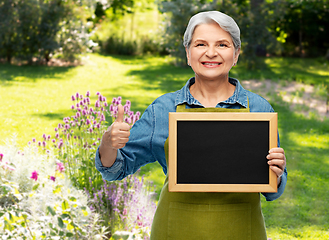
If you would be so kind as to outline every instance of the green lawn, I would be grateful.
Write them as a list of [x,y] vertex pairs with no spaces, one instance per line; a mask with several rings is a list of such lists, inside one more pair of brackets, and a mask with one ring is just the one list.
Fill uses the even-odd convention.
[[[84,95],[88,89],[91,93],[91,101],[95,102],[97,90],[109,99],[120,95],[125,100],[131,100],[133,110],[142,112],[155,98],[165,93],[180,89],[194,73],[188,68],[180,68],[170,65],[170,58],[106,56],[91,54],[85,65],[77,67],[65,67],[19,66],[0,65],[0,118],[1,122],[0,135],[0,144],[4,144],[5,139],[17,134],[17,144],[22,147],[34,137],[41,139],[43,133],[54,135],[54,129],[63,118],[71,115],[71,95],[78,92]],[[329,239],[329,196],[327,192],[329,188],[329,119],[322,120],[316,116],[308,117],[290,111],[288,105],[277,96],[271,103],[279,114],[279,126],[281,145],[286,150],[288,174],[288,183],[284,195],[279,199],[273,202],[262,202],[264,214],[268,229],[268,237],[273,239]],[[328,62],[322,62],[318,59],[301,59],[269,58],[263,60],[265,66],[263,70],[247,71],[242,63],[232,70],[232,76],[241,80],[252,79],[263,79],[299,81],[315,85],[329,85],[329,77]],[[142,169],[143,174],[157,185],[158,192],[161,188],[164,177],[158,164],[150,164]]]

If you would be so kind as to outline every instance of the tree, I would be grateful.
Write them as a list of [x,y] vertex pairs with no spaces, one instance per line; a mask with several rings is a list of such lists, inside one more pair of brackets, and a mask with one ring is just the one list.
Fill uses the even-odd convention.
[[283,44],[284,50],[283,55],[288,56],[311,57],[324,56],[327,51],[329,50],[328,35],[327,29],[329,25],[329,0],[305,0],[301,1],[289,0],[278,0],[271,6],[280,6],[281,10],[281,14],[276,16],[273,20],[271,28],[278,38],[284,33],[285,34],[284,45]]
[[0,4],[0,15],[5,17],[0,18],[0,57],[5,57],[9,63],[13,57],[23,60],[28,60],[29,64],[36,58],[40,61],[44,60],[48,62],[54,53],[59,53],[67,60],[71,61],[75,59],[77,54],[84,52],[88,46],[88,33],[84,27],[86,16],[91,15],[92,4],[94,0],[86,0],[82,1],[76,0],[6,0]]

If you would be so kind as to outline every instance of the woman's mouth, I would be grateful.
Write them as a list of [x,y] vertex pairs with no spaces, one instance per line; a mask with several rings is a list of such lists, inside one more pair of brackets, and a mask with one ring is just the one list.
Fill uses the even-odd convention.
[[202,62],[203,65],[208,66],[218,66],[222,64],[219,62]]

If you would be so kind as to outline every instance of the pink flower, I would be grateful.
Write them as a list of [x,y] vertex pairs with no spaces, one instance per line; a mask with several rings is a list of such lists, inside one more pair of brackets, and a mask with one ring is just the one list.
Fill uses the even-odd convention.
[[56,169],[56,170],[60,172],[60,173],[65,171],[65,168],[63,163],[59,162],[55,163],[57,164]]
[[3,155],[4,154],[0,153],[0,162],[2,162],[3,156]]
[[90,91],[87,91],[86,96],[89,97],[90,95]]
[[60,149],[62,147],[63,143],[61,140],[58,144],[58,149]]
[[31,177],[30,178],[35,180],[36,182],[38,178],[38,173],[35,169],[35,171],[33,171]]
[[75,101],[75,96],[73,94],[71,98],[72,98],[72,101]]
[[50,180],[54,181],[54,183],[56,178],[54,176],[50,176]]

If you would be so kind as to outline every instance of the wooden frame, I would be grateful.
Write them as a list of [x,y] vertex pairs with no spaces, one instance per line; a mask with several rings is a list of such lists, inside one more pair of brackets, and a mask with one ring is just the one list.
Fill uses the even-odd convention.
[[[276,175],[268,166],[266,157],[268,150],[277,146],[277,113],[257,113],[219,112],[174,112],[169,114],[169,161],[168,170],[169,192],[277,192],[277,179]],[[237,155],[234,159],[230,159],[230,155],[243,154],[242,157]],[[256,152],[257,161],[253,160],[254,152]],[[259,161],[259,156],[264,157],[264,161]],[[225,159],[217,159],[219,156],[225,156]],[[252,146],[252,152],[248,146],[248,144]],[[221,141],[220,146],[215,145]],[[237,175],[240,179],[235,181]],[[208,136],[213,139],[209,141]],[[247,171],[253,174],[248,175]],[[254,145],[259,146],[254,149]],[[236,175],[232,177],[232,173]]]

